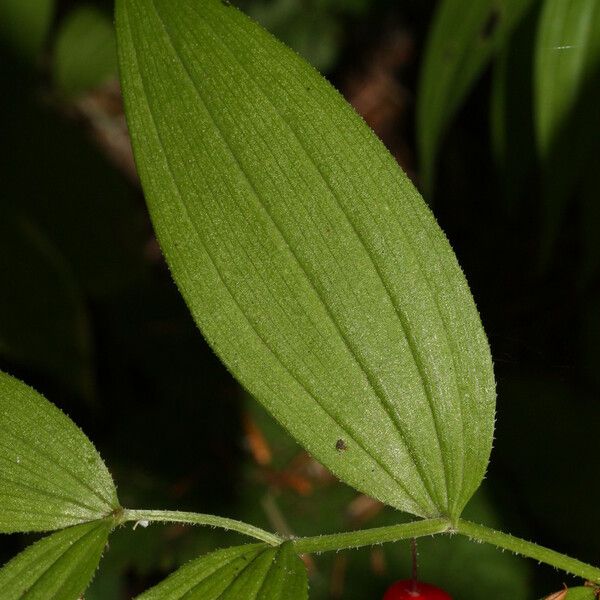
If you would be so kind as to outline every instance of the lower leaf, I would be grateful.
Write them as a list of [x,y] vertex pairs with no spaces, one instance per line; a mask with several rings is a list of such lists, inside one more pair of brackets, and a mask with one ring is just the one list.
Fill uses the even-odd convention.
[[57,600],[65,600],[78,598],[88,586],[96,570],[113,526],[113,521],[102,520],[75,526],[62,530],[42,539],[29,547],[6,564],[0,571],[0,587],[2,600],[46,600],[50,598]]
[[296,554],[290,542],[275,548],[264,544],[246,545],[219,550],[185,565],[160,584],[137,598],[139,600],[218,600],[306,600],[308,596],[306,571],[303,564]]

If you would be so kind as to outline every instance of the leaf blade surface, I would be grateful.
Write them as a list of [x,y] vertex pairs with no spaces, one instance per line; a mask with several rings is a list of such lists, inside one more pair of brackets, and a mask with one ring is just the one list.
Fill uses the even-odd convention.
[[308,587],[306,570],[302,562],[294,552],[291,543],[285,543],[276,548],[261,544],[234,547],[216,551],[189,563],[178,570],[157,586],[139,596],[137,600],[179,600],[184,598],[188,600],[233,600],[237,599],[250,600],[307,600]]
[[65,414],[28,386],[0,371],[0,532],[45,531],[103,518],[119,507],[113,480],[101,458],[89,440]]
[[49,598],[63,599],[79,597],[89,584],[97,567],[113,526],[110,521],[99,521],[74,526],[60,531],[42,539],[19,554],[0,569],[0,586],[3,600],[45,600]]
[[419,515],[458,514],[482,478],[488,459],[493,425],[494,387],[488,348],[469,290],[451,249],[422,200],[386,150],[338,94],[311,67],[232,7],[220,2],[170,4],[159,0],[130,0],[116,4],[122,84],[137,162],[153,221],[175,279],[201,331],[232,372],[309,451],[344,481],[398,508]]

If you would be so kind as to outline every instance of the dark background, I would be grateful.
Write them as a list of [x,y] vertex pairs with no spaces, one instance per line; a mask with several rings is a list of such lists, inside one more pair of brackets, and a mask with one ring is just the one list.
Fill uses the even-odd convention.
[[[237,517],[267,528],[301,536],[397,522],[407,517],[360,496],[335,480],[306,454],[238,387],[203,341],[173,283],[153,235],[129,149],[116,75],[110,2],[98,2],[69,34],[67,24],[82,4],[62,0],[52,16],[50,29],[36,41],[0,21],[0,187],[0,368],[29,383],[66,411],[96,444],[117,482],[121,502],[128,507],[193,510]],[[452,244],[468,279],[492,347],[498,386],[497,435],[487,479],[467,509],[467,516],[600,565],[599,457],[600,395],[600,314],[599,165],[597,149],[565,131],[565,156],[576,147],[589,161],[567,195],[566,206],[549,237],[546,224],[553,209],[544,193],[543,172],[533,145],[531,58],[526,48],[515,44],[517,64],[509,105],[516,109],[507,134],[509,159],[499,166],[491,148],[489,107],[492,67],[483,73],[454,118],[440,150],[434,192],[427,199]],[[419,0],[250,0],[238,3],[320,68],[366,119],[419,187],[414,119],[419,69],[436,2]],[[461,539],[438,538],[420,543],[421,577],[448,590],[458,599],[536,599],[574,580],[549,568]],[[97,577],[85,597],[91,600],[129,598],[160,580],[179,564],[213,548],[242,540],[214,530],[155,525],[147,529],[122,528],[113,536]],[[311,598],[376,600],[391,582],[410,575],[408,543],[310,558]],[[35,537],[14,535],[0,537],[0,563],[6,560]],[[536,7],[517,33],[526,39],[535,21]]]

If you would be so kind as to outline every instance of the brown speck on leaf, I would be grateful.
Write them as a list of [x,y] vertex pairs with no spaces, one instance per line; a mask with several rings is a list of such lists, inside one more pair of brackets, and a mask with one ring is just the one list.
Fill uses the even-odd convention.
[[342,439],[338,439],[336,442],[335,447],[337,451],[341,452],[347,450],[347,446],[346,442]]

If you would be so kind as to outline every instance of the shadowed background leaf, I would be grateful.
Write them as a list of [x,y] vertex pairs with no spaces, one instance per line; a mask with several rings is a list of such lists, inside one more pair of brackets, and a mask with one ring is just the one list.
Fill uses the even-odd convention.
[[597,168],[597,158],[600,147],[598,132],[600,128],[600,112],[598,108],[600,96],[600,4],[596,0],[547,0],[541,13],[536,41],[535,60],[534,94],[537,144],[542,166],[542,188],[544,207],[542,226],[542,259],[547,263],[550,253],[555,247],[570,199],[578,189],[588,170]]
[[66,260],[42,231],[24,218],[19,219],[6,215],[0,226],[0,286],[3,291],[0,300],[0,355],[11,362],[27,366],[59,380],[63,385],[90,401],[93,395],[93,381],[92,344],[89,317],[81,289]]
[[421,168],[421,181],[427,199],[432,195],[434,185],[436,157],[448,126],[466,96],[495,53],[504,45],[513,29],[526,14],[533,0],[475,0],[467,2],[463,0],[443,0],[439,4],[428,35],[420,78],[417,102],[417,137]]
[[86,5],[77,7],[67,15],[58,32],[54,50],[54,74],[57,87],[66,95],[72,97],[98,86],[110,78],[116,76],[117,67],[116,43],[113,25],[108,17],[94,6]]
[[55,0],[0,0],[0,40],[14,51],[16,55],[28,62],[33,62],[37,59],[48,34],[55,11]]

